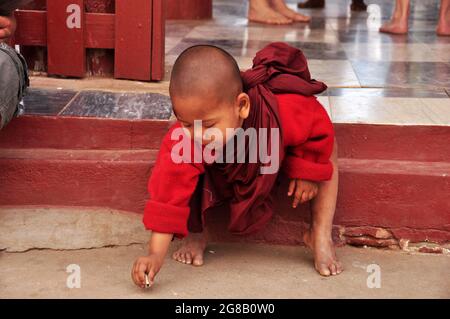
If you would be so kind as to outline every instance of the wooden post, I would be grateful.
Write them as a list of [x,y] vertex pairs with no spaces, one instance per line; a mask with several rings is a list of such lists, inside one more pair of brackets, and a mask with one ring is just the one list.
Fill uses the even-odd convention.
[[152,0],[116,0],[115,39],[115,78],[129,78],[141,80],[151,80],[152,32]]
[[[47,0],[47,11],[39,10],[19,10],[15,12],[18,24],[14,39],[15,43],[22,46],[26,49],[37,46],[42,47],[47,47],[48,55],[42,54],[42,64],[47,60],[47,69],[49,74],[77,77],[85,77],[86,71],[87,49],[114,49],[114,77],[119,78],[148,81],[153,80],[162,80],[164,76],[165,36],[165,0],[115,0],[115,12],[108,13],[84,12],[85,0]],[[105,60],[113,62],[112,55]]]
[[84,42],[84,0],[47,0],[47,37],[48,59],[48,73],[52,74],[77,77],[83,77],[85,73],[86,58]]

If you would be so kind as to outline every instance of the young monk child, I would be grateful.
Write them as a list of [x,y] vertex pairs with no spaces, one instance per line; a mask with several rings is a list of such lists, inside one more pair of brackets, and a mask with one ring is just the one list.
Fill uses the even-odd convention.
[[[171,74],[170,93],[174,113],[177,119],[164,138],[149,183],[150,197],[145,208],[143,220],[145,227],[152,231],[148,247],[148,255],[137,259],[134,264],[131,275],[136,285],[144,287],[146,283],[152,284],[163,263],[171,242],[175,238],[183,238],[182,247],[171,256],[176,260],[189,265],[201,266],[207,242],[207,232],[204,224],[206,212],[217,205],[228,204],[230,215],[228,230],[234,234],[245,235],[260,231],[270,220],[273,214],[273,199],[271,193],[281,169],[290,179],[286,200],[292,200],[293,207],[311,200],[312,222],[309,231],[303,234],[304,243],[313,250],[315,269],[323,276],[338,275],[343,269],[341,263],[337,260],[331,235],[338,188],[337,152],[332,123],[323,107],[313,95],[326,90],[326,85],[311,78],[305,57],[301,51],[284,43],[272,43],[257,53],[251,69],[242,73],[233,57],[222,49],[213,46],[201,45],[188,48],[176,60]],[[236,142],[242,132],[252,132],[256,132],[257,148],[267,150],[266,156],[259,154],[256,159],[252,157],[251,134],[243,136],[244,146],[239,154]],[[205,151],[215,144],[220,145],[209,153]],[[264,128],[271,131],[264,134]],[[234,134],[227,134],[231,129]]]

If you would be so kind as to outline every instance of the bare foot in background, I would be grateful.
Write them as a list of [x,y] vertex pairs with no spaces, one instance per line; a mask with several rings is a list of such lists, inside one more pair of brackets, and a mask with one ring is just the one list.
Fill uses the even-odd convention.
[[271,5],[274,10],[295,22],[308,22],[312,19],[310,17],[299,13],[289,8],[286,4],[284,0],[271,0]]
[[441,0],[441,3],[439,17],[438,25],[436,31],[436,33],[440,36],[450,36],[450,0]]
[[406,34],[408,31],[409,6],[409,0],[396,0],[394,12],[390,21],[382,25],[379,30],[381,32],[395,34]]
[[408,23],[404,21],[399,21],[393,20],[384,24],[380,27],[379,31],[383,33],[400,34],[406,34],[408,31]]
[[276,11],[270,7],[268,0],[250,0],[249,3],[248,16],[248,20],[254,22],[268,24],[281,25],[290,24],[294,21],[288,18],[282,14]]

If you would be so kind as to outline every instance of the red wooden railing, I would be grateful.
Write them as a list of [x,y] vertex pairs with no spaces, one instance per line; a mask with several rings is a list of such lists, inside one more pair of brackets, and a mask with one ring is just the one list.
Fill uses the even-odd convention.
[[76,77],[84,77],[86,73],[86,49],[114,49],[114,77],[137,80],[162,80],[164,75],[164,60],[165,0],[115,0],[115,13],[103,13],[85,12],[85,0],[46,0],[46,11],[36,10],[17,10],[16,15],[18,26],[14,39],[14,43],[26,47],[34,46],[47,47],[47,65],[46,69],[48,74]]

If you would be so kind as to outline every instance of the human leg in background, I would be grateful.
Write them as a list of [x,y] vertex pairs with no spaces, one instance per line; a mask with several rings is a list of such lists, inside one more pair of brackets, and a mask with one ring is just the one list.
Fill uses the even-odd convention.
[[409,10],[410,0],[396,0],[395,9],[390,21],[382,25],[379,30],[380,32],[396,34],[406,34],[408,31],[408,21],[410,9]]
[[270,0],[271,7],[279,13],[292,20],[295,22],[308,22],[312,19],[310,17],[299,13],[289,8],[286,4],[284,0]]
[[440,10],[439,17],[438,25],[436,31],[438,35],[443,36],[450,36],[450,0],[441,0]]

